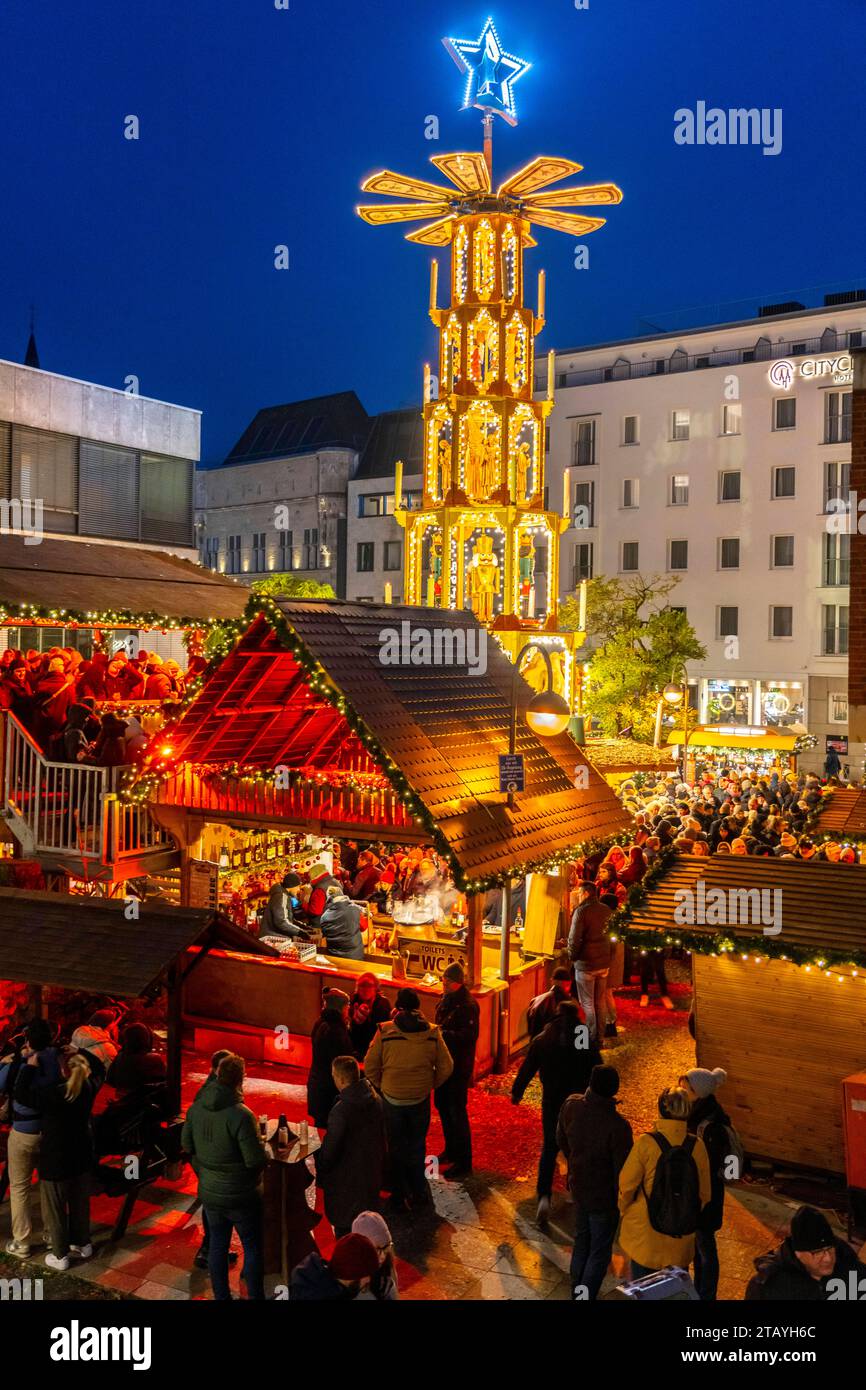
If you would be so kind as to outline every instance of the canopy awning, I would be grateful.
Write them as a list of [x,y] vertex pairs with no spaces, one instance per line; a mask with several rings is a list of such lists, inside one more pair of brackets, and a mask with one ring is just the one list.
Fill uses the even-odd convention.
[[[750,749],[756,751],[772,751],[793,752],[797,736],[793,734],[783,734],[767,728],[750,730],[743,729],[737,732],[714,728],[699,728],[689,732],[688,747],[715,748]],[[685,732],[681,729],[674,729],[668,734],[667,745],[683,745],[685,741]]]

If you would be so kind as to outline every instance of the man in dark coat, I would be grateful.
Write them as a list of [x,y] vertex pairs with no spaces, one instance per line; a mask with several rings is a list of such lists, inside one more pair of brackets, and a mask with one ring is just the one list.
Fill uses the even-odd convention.
[[322,1012],[311,1032],[312,1060],[307,1083],[307,1097],[308,1111],[317,1129],[326,1128],[329,1122],[329,1112],[338,1094],[331,1068],[335,1057],[352,1055],[352,1044],[348,1026],[349,997],[342,991],[331,989],[323,998]]
[[357,1060],[351,1056],[339,1056],[332,1062],[332,1074],[338,1095],[329,1113],[327,1130],[321,1146],[315,1156],[316,1174],[324,1193],[325,1213],[338,1238],[350,1231],[353,1222],[360,1213],[377,1208],[383,1179],[385,1151],[385,1135],[382,1102],[368,1081],[362,1077]]
[[607,933],[607,925],[612,909],[598,901],[596,885],[585,881],[578,888],[578,905],[573,914],[568,941],[568,954],[574,966],[577,992],[592,1039],[596,1042],[603,1031],[606,1018],[606,989],[611,957],[611,945]]
[[270,891],[267,903],[262,914],[259,936],[280,935],[291,937],[304,935],[302,928],[294,922],[291,903],[291,890],[300,886],[300,880],[297,874],[287,873],[280,882],[273,885]]
[[327,891],[327,904],[319,920],[319,927],[325,938],[324,948],[327,953],[348,959],[364,960],[363,939],[360,924],[360,908],[348,898],[339,885],[331,885]]
[[594,1066],[601,1064],[602,1058],[597,1046],[580,1020],[577,1003],[567,1000],[560,1004],[555,1018],[531,1043],[513,1084],[511,1098],[513,1104],[519,1104],[532,1079],[539,1073],[542,1086],[542,1119],[543,1143],[537,1175],[538,1223],[544,1226],[549,1215],[554,1173],[558,1149],[557,1126],[561,1108],[569,1095],[586,1090]]
[[564,966],[559,966],[553,972],[551,988],[543,994],[534,997],[530,1002],[527,1012],[530,1039],[536,1037],[555,1016],[559,1005],[562,1001],[572,997],[574,984],[572,972]]
[[460,964],[452,964],[443,973],[443,997],[437,1006],[435,1018],[454,1063],[453,1072],[434,1093],[436,1107],[439,1113],[445,1141],[445,1149],[440,1157],[447,1165],[441,1170],[446,1178],[455,1179],[472,1174],[471,1132],[467,1109],[468,1090],[471,1085],[480,1023],[480,1009],[466,986],[464,973]]
[[597,1299],[610,1260],[618,1219],[618,1192],[619,1174],[633,1143],[631,1126],[616,1110],[615,1096],[619,1088],[619,1075],[615,1068],[601,1065],[593,1068],[589,1087],[585,1093],[570,1096],[561,1109],[556,1139],[569,1164],[569,1187],[575,1206],[575,1238],[571,1264],[572,1300]]
[[825,1216],[814,1208],[803,1206],[794,1215],[789,1236],[777,1249],[755,1260],[756,1274],[749,1283],[745,1297],[747,1301],[837,1301],[862,1299],[866,1289],[866,1268],[847,1243],[836,1238]]

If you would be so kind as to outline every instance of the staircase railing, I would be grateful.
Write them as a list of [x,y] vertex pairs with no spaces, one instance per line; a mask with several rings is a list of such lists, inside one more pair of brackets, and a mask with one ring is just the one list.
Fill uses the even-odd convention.
[[170,848],[173,843],[144,808],[117,800],[116,788],[123,769],[53,762],[46,758],[39,746],[12,713],[5,712],[6,729],[3,744],[3,792],[5,817],[29,855],[51,854],[77,856],[107,864],[151,850]]

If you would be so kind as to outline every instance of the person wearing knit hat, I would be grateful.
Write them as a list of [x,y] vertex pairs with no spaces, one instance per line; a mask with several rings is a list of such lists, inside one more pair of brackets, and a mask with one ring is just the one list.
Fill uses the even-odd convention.
[[728,1080],[726,1071],[718,1067],[712,1070],[695,1067],[680,1077],[679,1084],[689,1097],[690,1107],[687,1123],[688,1132],[703,1140],[709,1160],[711,1187],[710,1202],[703,1208],[695,1241],[694,1272],[695,1287],[702,1301],[716,1301],[719,1276],[719,1262],[716,1237],[723,1224],[726,1179],[740,1177],[743,1157],[742,1145],[728,1116],[716,1098],[715,1092]]
[[620,1172],[633,1143],[632,1126],[617,1112],[615,1099],[619,1086],[619,1075],[615,1067],[599,1064],[593,1067],[586,1093],[569,1095],[562,1107],[557,1126],[557,1142],[568,1162],[568,1186],[575,1208],[575,1236],[570,1270],[573,1301],[597,1298],[610,1262],[614,1237],[618,1222],[617,1193]]
[[375,1211],[364,1211],[352,1222],[352,1232],[364,1236],[370,1240],[376,1249],[379,1260],[379,1269],[371,1281],[369,1288],[358,1294],[358,1301],[399,1301],[399,1292],[391,1233],[383,1217]]
[[338,1096],[338,1089],[332,1074],[332,1064],[337,1057],[352,1056],[352,1042],[348,1026],[349,996],[340,989],[329,989],[323,994],[321,1015],[313,1027],[310,1038],[312,1058],[307,1080],[307,1101],[308,1111],[318,1129],[326,1129],[330,1110]]
[[472,1173],[472,1152],[471,1131],[468,1113],[468,1093],[473,1077],[476,1047],[480,1029],[480,1008],[465,983],[464,971],[460,963],[452,963],[443,973],[443,996],[436,1009],[435,1020],[440,1027],[444,1043],[453,1060],[453,1072],[435,1091],[435,1104],[442,1123],[445,1147],[440,1159],[448,1165],[442,1169],[443,1175],[450,1180],[462,1178]]
[[311,891],[305,908],[311,927],[315,929],[319,929],[321,917],[327,905],[327,891],[329,887],[334,886],[341,887],[338,880],[329,870],[326,864],[319,862],[309,868],[308,875]]
[[316,1250],[295,1268],[291,1275],[289,1295],[291,1301],[349,1301],[356,1298],[361,1291],[367,1288],[379,1270],[379,1257],[373,1242],[363,1234],[351,1233],[337,1240],[328,1262]]
[[866,1264],[859,1260],[848,1243],[837,1238],[823,1213],[814,1208],[802,1205],[792,1218],[790,1233],[780,1246],[755,1260],[756,1273],[748,1285],[745,1298],[749,1301],[836,1301],[859,1296],[850,1289],[863,1290],[866,1277]]

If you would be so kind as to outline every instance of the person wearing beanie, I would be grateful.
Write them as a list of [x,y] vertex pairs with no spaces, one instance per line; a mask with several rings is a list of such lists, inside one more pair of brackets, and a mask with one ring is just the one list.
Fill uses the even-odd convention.
[[395,1210],[406,1211],[410,1206],[430,1206],[432,1199],[425,1172],[426,1139],[431,1115],[430,1093],[448,1079],[455,1066],[438,1025],[428,1023],[421,1013],[420,999],[415,990],[405,987],[398,992],[394,1017],[377,1031],[364,1060],[365,1075],[383,1096],[390,1162],[391,1202]]
[[48,746],[51,740],[62,733],[70,706],[75,700],[75,683],[73,677],[66,673],[62,658],[58,654],[48,661],[46,671],[37,681],[34,690],[35,735],[44,750],[48,750]]
[[218,1302],[231,1300],[228,1276],[230,1243],[233,1229],[237,1231],[244,1252],[244,1276],[249,1300],[264,1301],[263,1217],[261,1177],[267,1158],[254,1113],[243,1103],[244,1061],[238,1055],[227,1053],[218,1063],[215,1081],[202,1087],[187,1113],[181,1136],[182,1149],[189,1154],[198,1179],[198,1195],[206,1212],[209,1235],[209,1271],[214,1297]]
[[568,1185],[575,1208],[575,1236],[571,1264],[572,1300],[597,1298],[610,1262],[618,1220],[617,1196],[619,1175],[633,1144],[631,1125],[615,1110],[620,1075],[612,1066],[596,1065],[592,1070],[588,1089],[582,1094],[570,1095],[561,1109],[557,1129],[557,1142],[568,1163]]
[[364,1235],[353,1232],[342,1237],[335,1244],[330,1258],[327,1262],[318,1251],[314,1251],[293,1270],[290,1280],[289,1301],[349,1301],[355,1299],[371,1282],[379,1271],[379,1257],[373,1242]]
[[128,1023],[121,1033],[120,1050],[108,1068],[107,1083],[122,1094],[136,1093],[141,1087],[157,1085],[165,1081],[167,1073],[165,1057],[154,1049],[152,1032],[148,1026],[140,1022]]
[[694,1264],[694,1283],[701,1301],[716,1301],[719,1276],[719,1260],[717,1248],[717,1233],[723,1225],[726,1180],[741,1177],[742,1146],[727,1114],[716,1097],[716,1091],[727,1081],[727,1073],[721,1068],[709,1069],[693,1068],[680,1078],[679,1085],[687,1094],[691,1103],[687,1123],[688,1132],[701,1138],[706,1148],[710,1167],[711,1193],[710,1201],[702,1211],[700,1224],[696,1234]]
[[30,1255],[30,1240],[32,1229],[30,1203],[32,1177],[37,1168],[42,1126],[40,1111],[35,1105],[26,1105],[14,1097],[18,1074],[32,1055],[38,1059],[38,1077],[34,1085],[56,1085],[60,1078],[59,1053],[53,1042],[52,1030],[47,1020],[35,1018],[26,1025],[18,1047],[0,1060],[0,1097],[9,1096],[11,1127],[8,1134],[7,1157],[12,1236],[5,1247],[6,1254],[25,1259]]
[[480,1029],[480,1009],[466,985],[462,965],[455,963],[447,967],[443,974],[443,996],[436,1009],[435,1020],[440,1027],[443,1040],[453,1061],[453,1073],[435,1090],[435,1104],[441,1120],[445,1145],[439,1160],[447,1165],[441,1170],[446,1178],[453,1180],[468,1176],[472,1171],[472,1150],[471,1131],[468,1113],[468,1091],[472,1083],[476,1048]]
[[305,936],[301,928],[295,921],[293,916],[292,901],[293,891],[300,886],[300,879],[296,873],[286,873],[280,882],[274,883],[270,890],[267,902],[262,912],[258,936],[279,935],[289,937]]
[[341,990],[332,989],[323,994],[321,1016],[314,1025],[311,1034],[312,1059],[307,1081],[307,1108],[317,1129],[325,1129],[329,1122],[329,1113],[339,1093],[332,1072],[332,1064],[336,1058],[352,1054],[352,1043],[348,1025],[350,997]]
[[849,1280],[861,1291],[866,1277],[866,1267],[848,1243],[836,1237],[826,1217],[817,1209],[802,1205],[792,1218],[790,1233],[780,1246],[755,1260],[756,1273],[749,1282],[745,1296],[746,1301],[835,1301],[852,1297]]
[[537,1037],[555,1016],[560,1002],[572,998],[574,993],[572,972],[566,967],[560,966],[554,970],[550,989],[544,993],[534,997],[530,1002],[527,1009],[527,1016],[530,1039]]
[[314,929],[319,929],[321,917],[327,905],[327,889],[332,886],[341,887],[338,880],[329,870],[326,864],[320,862],[312,865],[308,872],[308,877],[311,891],[305,906],[306,915],[310,925]]
[[364,1211],[352,1222],[352,1232],[364,1236],[370,1240],[376,1249],[379,1262],[379,1268],[368,1288],[358,1294],[357,1301],[399,1301],[399,1288],[391,1233],[383,1217],[377,1211]]
[[325,937],[323,949],[329,955],[360,961],[364,961],[364,945],[360,922],[361,916],[360,908],[345,894],[340,884],[331,884],[326,890],[326,905],[319,919],[319,928]]
[[324,1194],[325,1213],[338,1238],[348,1233],[356,1216],[378,1203],[384,1176],[385,1138],[382,1101],[368,1081],[361,1074],[357,1059],[350,1055],[340,1055],[332,1061],[332,1076],[337,1095],[328,1115],[327,1128],[320,1148],[315,1155],[316,1175]]

